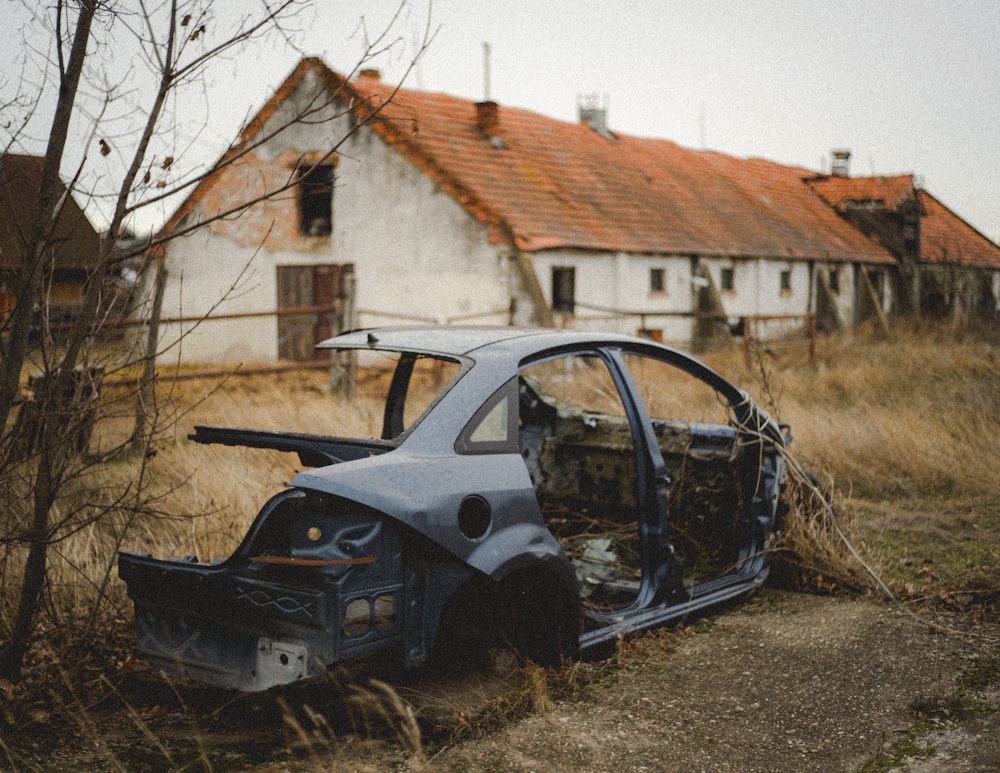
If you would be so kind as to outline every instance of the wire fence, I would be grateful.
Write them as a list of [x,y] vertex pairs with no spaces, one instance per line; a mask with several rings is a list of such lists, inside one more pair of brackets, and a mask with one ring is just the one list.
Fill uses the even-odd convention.
[[[592,328],[630,332],[664,343],[660,319],[688,320],[714,330],[715,341],[738,338],[741,342],[744,358],[748,367],[756,352],[762,349],[772,353],[806,345],[808,364],[815,362],[817,325],[815,314],[763,315],[745,315],[734,318],[721,313],[698,311],[659,311],[622,309],[590,304],[576,303],[573,313],[562,315],[561,326],[569,329]],[[355,308],[349,319],[344,318],[344,303],[336,302],[331,304],[291,307],[278,309],[161,317],[160,325],[199,325],[224,320],[303,317],[301,323],[285,331],[285,335],[302,334],[306,328],[313,329],[322,321],[333,332],[356,328],[360,319],[368,326],[390,323],[415,324],[466,324],[484,320],[499,324],[512,324],[514,316],[513,308],[507,307],[458,315],[437,317],[368,308]],[[104,334],[143,327],[150,322],[145,317],[102,318],[94,323],[94,332]],[[316,357],[282,365],[267,366],[269,370],[282,367],[319,367],[330,364],[328,359],[317,352]],[[49,344],[72,325],[72,321],[47,325],[44,343]],[[250,368],[241,368],[242,372],[250,372]]]

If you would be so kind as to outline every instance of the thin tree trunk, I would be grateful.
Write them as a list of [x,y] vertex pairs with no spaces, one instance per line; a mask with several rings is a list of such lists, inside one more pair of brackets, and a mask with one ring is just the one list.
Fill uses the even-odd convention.
[[[68,65],[60,81],[59,96],[46,150],[38,203],[20,270],[10,345],[0,370],[0,427],[5,427],[11,404],[20,384],[20,373],[26,356],[33,301],[41,288],[44,261],[52,225],[55,220],[60,168],[79,83],[87,53],[91,25],[97,10],[97,0],[81,0]],[[20,676],[24,655],[45,581],[49,538],[49,514],[62,471],[66,449],[56,436],[52,412],[63,402],[63,385],[68,375],[61,369],[40,407],[39,419],[42,430],[42,448],[33,493],[32,521],[28,539],[29,547],[15,619],[10,638],[0,653],[0,676],[15,682]]]
[[[0,677],[13,682],[19,679],[26,647],[32,631],[34,616],[45,583],[49,540],[49,513],[52,503],[52,492],[56,488],[55,479],[60,473],[49,464],[60,462],[45,449],[52,439],[51,433],[46,431],[42,440],[42,458],[39,463],[34,486],[34,505],[29,540],[29,551],[24,570],[18,606],[9,641],[0,656]],[[52,420],[40,416],[41,421],[52,425]],[[48,410],[49,401],[45,399],[42,411]]]

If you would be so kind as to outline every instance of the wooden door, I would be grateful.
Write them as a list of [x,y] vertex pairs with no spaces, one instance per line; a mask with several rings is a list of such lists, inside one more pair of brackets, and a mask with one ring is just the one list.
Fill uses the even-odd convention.
[[325,264],[301,266],[277,266],[278,302],[278,358],[296,361],[311,361],[320,357],[314,347],[317,343],[342,331],[350,321],[344,319],[345,311],[351,307],[348,296],[353,285],[348,278],[354,273],[352,264]]

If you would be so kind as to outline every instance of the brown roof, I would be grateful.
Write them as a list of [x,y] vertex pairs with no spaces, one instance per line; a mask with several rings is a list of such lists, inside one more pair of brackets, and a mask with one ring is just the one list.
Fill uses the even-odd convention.
[[1000,247],[954,213],[925,190],[917,190],[918,199],[921,204],[921,238],[920,245],[921,259],[927,262],[956,264],[988,268],[1000,269]]
[[[375,128],[453,191],[460,191],[459,199],[480,221],[506,223],[520,248],[528,251],[559,247],[624,252],[848,260],[893,263],[890,253],[846,223],[802,182],[811,172],[758,159],[739,159],[719,153],[685,149],[673,142],[615,134],[608,138],[582,124],[565,123],[524,109],[497,106],[497,126],[487,134],[478,128],[476,103],[447,95],[394,88],[371,77],[360,77],[351,84],[361,97],[384,105]],[[402,128],[409,136],[396,137]]]
[[966,222],[926,191],[918,188],[912,175],[853,177],[823,176],[812,179],[808,182],[823,199],[839,211],[844,211],[850,204],[875,206],[895,213],[907,202],[915,201],[919,204],[920,226],[920,261],[927,263],[944,263],[979,267],[1000,268],[1000,247]]
[[913,175],[857,177],[831,175],[813,177],[808,183],[832,206],[841,211],[849,204],[870,205],[887,208],[894,211],[899,209],[905,202],[913,199],[915,189]]
[[[887,264],[895,261],[885,248],[847,223],[802,181],[815,173],[759,159],[740,159],[715,152],[689,150],[669,141],[599,133],[585,125],[562,122],[527,110],[486,104],[487,131],[483,131],[476,102],[447,95],[396,88],[366,73],[349,82],[316,58],[304,58],[241,134],[240,140],[227,155],[239,153],[307,73],[316,73],[331,91],[361,119],[371,118],[370,128],[420,168],[487,228],[493,241],[509,240],[525,251],[564,248],[619,252],[859,261]],[[210,179],[199,185],[170,221],[168,229],[179,222],[203,195]]]
[[[0,267],[7,270],[16,270],[19,266],[36,205],[44,159],[40,157],[14,154],[0,154]],[[50,240],[56,267],[64,269],[84,269],[93,265],[99,254],[100,238],[72,196],[67,196],[54,232]]]

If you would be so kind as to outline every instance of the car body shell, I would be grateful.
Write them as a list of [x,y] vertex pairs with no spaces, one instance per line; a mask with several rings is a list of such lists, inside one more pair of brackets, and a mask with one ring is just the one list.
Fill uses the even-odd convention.
[[[745,393],[688,355],[641,338],[543,329],[456,327],[399,327],[346,333],[320,345],[353,356],[392,351],[405,364],[417,357],[437,357],[456,364],[456,375],[418,418],[405,428],[395,426],[404,410],[391,404],[406,392],[407,366],[397,366],[381,439],[198,426],[194,441],[295,451],[310,467],[264,505],[238,549],[225,561],[160,560],[143,553],[122,552],[118,570],[135,605],[139,653],[161,668],[223,687],[255,691],[323,674],[330,665],[377,652],[396,653],[408,667],[424,664],[435,650],[499,640],[537,660],[551,662],[610,644],[621,635],[663,624],[757,589],[767,576],[770,537],[780,526],[780,495],[785,479],[784,450],[790,438]],[[594,557],[619,562],[612,538],[588,534],[559,538],[539,492],[553,481],[579,495],[578,512],[597,512],[596,499],[626,498],[635,517],[625,523],[636,556],[630,578],[609,579]],[[643,357],[679,370],[710,388],[729,409],[729,423],[670,422],[652,418],[625,361]],[[599,363],[617,389],[622,415],[581,412],[537,391],[525,374],[533,363],[564,362],[573,357]],[[704,577],[685,579],[672,540],[672,511],[693,513],[702,530],[726,558]],[[697,505],[681,505],[675,495],[677,471],[692,469],[706,463],[710,478],[737,477],[722,505],[713,504],[711,489],[700,485]],[[621,602],[591,603],[586,593],[604,582],[627,596]],[[502,405],[499,433],[483,440],[474,432],[484,416]],[[623,458],[635,474],[623,498],[611,470]],[[670,468],[666,451],[671,433],[682,438],[678,467]],[[541,464],[565,466],[542,482]],[[587,473],[569,484],[559,476]]]

